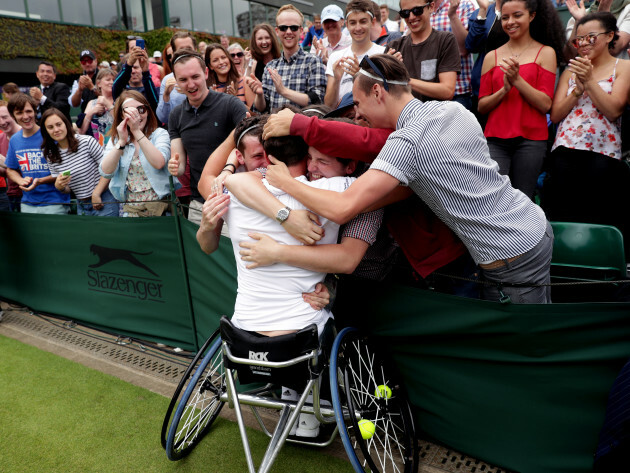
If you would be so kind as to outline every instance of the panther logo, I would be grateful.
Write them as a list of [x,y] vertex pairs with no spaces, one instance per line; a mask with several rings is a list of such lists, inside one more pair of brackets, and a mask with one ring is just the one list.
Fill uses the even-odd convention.
[[130,250],[110,248],[100,246],[92,244],[89,250],[99,258],[98,262],[88,266],[91,268],[97,268],[116,260],[121,260],[126,261],[144,270],[157,277],[159,276],[147,266],[138,260],[135,255],[145,256],[153,253],[151,252],[145,253],[135,252]]

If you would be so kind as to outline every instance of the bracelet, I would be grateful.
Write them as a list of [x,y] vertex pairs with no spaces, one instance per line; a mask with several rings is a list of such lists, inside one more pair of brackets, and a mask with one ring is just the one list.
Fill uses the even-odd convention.
[[143,136],[139,139],[137,140],[138,144],[143,138],[147,138],[146,137],[143,133]]
[[231,163],[227,163],[223,169],[224,172],[228,167],[228,166],[232,166],[233,168],[233,169],[232,173],[234,174],[236,170],[236,166],[235,165]]
[[576,94],[577,88],[574,88],[572,91],[572,95],[573,95],[578,98],[582,96],[584,94],[584,90],[581,91],[583,92],[577,93]]

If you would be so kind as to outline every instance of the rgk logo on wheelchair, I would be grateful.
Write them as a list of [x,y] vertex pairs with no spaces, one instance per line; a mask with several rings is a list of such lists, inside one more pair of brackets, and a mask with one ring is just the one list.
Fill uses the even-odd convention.
[[268,361],[267,356],[269,352],[257,352],[249,351],[249,358],[250,360],[263,361]]
[[[234,407],[250,473],[265,473],[269,471],[279,451],[285,442],[324,447],[331,444],[338,431],[355,472],[390,472],[411,473],[418,470],[418,449],[411,409],[403,388],[387,358],[373,348],[378,345],[353,328],[344,328],[329,347],[334,330],[332,322],[327,326],[320,338],[315,324],[294,333],[273,338],[237,329],[223,316],[219,329],[205,343],[182,378],[167,411],[162,428],[162,443],[170,460],[178,460],[189,454],[209,430],[224,404]],[[254,466],[241,409],[244,404],[251,407],[262,429],[271,439],[259,469]],[[316,437],[294,436],[290,434],[302,414],[314,416],[325,431]],[[267,430],[257,412],[260,407],[280,410],[279,420],[273,433]],[[283,385],[302,393],[297,401],[282,399],[279,395]],[[328,384],[332,403],[320,403],[320,385],[325,392],[324,399],[328,398]],[[243,390],[251,387],[251,383],[258,383],[255,389]],[[323,380],[327,370],[330,379]],[[237,391],[237,381],[241,387],[242,392]]]

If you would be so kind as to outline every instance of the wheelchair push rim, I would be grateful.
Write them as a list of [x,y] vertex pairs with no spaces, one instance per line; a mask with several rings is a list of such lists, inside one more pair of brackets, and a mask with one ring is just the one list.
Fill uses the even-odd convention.
[[164,418],[161,431],[161,444],[164,449],[166,449],[167,436],[170,428],[173,417],[173,412],[176,406],[181,399],[181,396],[190,378],[196,371],[207,353],[208,349],[215,340],[219,333],[218,327],[211,336],[207,339],[202,347],[195,355],[180,380],[173,394]]
[[333,406],[341,438],[349,458],[356,472],[378,472],[411,473],[417,470],[417,443],[411,410],[403,388],[391,367],[358,330],[353,328],[345,328],[338,335],[333,346],[330,363],[330,375]]
[[226,389],[225,374],[221,346],[221,338],[217,335],[206,354],[188,383],[177,407],[167,435],[166,448],[167,457],[171,460],[178,460],[189,454],[207,433],[225,403],[219,400]]

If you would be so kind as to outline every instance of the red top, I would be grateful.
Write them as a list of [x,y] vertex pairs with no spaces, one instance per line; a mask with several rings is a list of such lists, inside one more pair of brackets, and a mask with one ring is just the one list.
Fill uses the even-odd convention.
[[[409,262],[421,277],[425,278],[432,273],[466,253],[466,248],[454,233],[425,206],[418,203],[414,197],[388,206],[385,215],[385,222],[392,237],[396,240]],[[375,159],[393,130],[367,128],[352,124],[322,120],[312,117],[296,114],[291,123],[290,134],[303,137],[306,143],[315,147],[321,152],[335,157],[359,160],[370,163]]]
[[[520,94],[516,87],[512,87],[508,93],[502,100],[498,106],[489,113],[484,133],[486,137],[507,138],[521,137],[531,140],[548,140],[548,126],[546,116],[526,101]],[[540,49],[534,62],[520,65],[519,72],[522,78],[535,88],[543,92],[553,99],[556,74],[545,69],[535,62],[540,53]],[[481,80],[479,98],[492,94],[504,87],[504,73],[498,65],[482,75]],[[497,63],[497,53],[495,49],[495,63]]]

